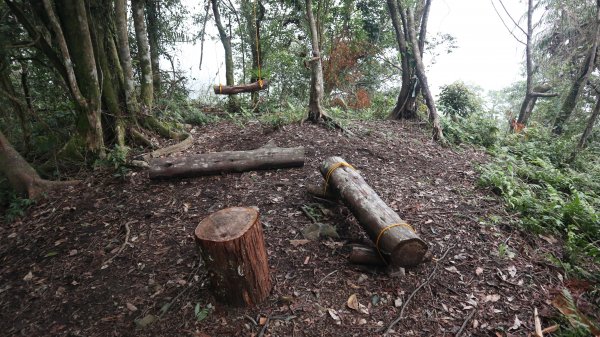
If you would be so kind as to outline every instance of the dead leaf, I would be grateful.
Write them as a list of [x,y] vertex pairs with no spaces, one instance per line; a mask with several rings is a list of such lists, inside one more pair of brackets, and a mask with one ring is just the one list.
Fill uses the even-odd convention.
[[337,312],[333,309],[328,309],[328,312],[331,318],[335,321],[337,325],[339,325],[341,324],[341,320]]
[[484,302],[496,302],[502,297],[498,294],[493,294],[491,295],[486,295],[484,299]]
[[289,240],[290,244],[295,247],[302,245],[304,245],[310,242],[311,241],[306,239],[302,239],[300,240]]
[[126,305],[127,309],[133,312],[138,310],[138,308],[134,305],[131,303],[127,302]]
[[29,271],[29,273],[24,276],[23,280],[27,282],[32,280],[33,279],[33,275],[31,271]]
[[557,309],[568,319],[572,326],[577,327],[585,326],[592,335],[596,336],[600,336],[600,330],[589,318],[579,311],[575,304],[572,296],[570,292],[565,288],[559,295],[552,300],[552,305]]
[[517,271],[515,266],[514,265],[510,265],[512,266],[509,266],[507,270],[508,270],[509,273],[511,278],[514,278],[516,275]]
[[522,323],[519,319],[518,316],[515,315],[514,325],[507,329],[510,331],[511,330],[518,330]]
[[267,317],[263,316],[262,315],[259,319],[259,322],[258,322],[260,326],[261,326],[265,325],[267,321]]
[[446,270],[450,272],[451,272],[455,273],[460,274],[460,273],[455,266],[453,266],[444,268]]
[[477,267],[475,271],[476,275],[478,276],[482,274],[484,270],[482,269],[484,268],[478,267]]
[[347,302],[347,306],[351,309],[358,311],[359,305],[358,299],[356,294],[352,294],[348,299]]
[[394,302],[394,306],[397,307],[401,307],[403,303],[403,300],[400,298],[396,298]]
[[135,320],[135,324],[140,328],[144,328],[154,323],[158,318],[158,317],[151,314],[150,314],[148,315],[147,315],[141,319]]

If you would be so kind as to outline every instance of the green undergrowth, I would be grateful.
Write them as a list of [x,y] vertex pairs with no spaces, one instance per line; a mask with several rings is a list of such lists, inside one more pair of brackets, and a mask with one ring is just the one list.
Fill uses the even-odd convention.
[[[466,143],[484,147],[491,156],[491,160],[480,167],[480,186],[490,189],[504,200],[507,209],[519,214],[518,224],[523,228],[534,233],[563,238],[563,252],[556,256],[548,256],[549,262],[561,268],[567,278],[585,278],[596,284],[588,292],[589,297],[600,303],[600,277],[598,269],[600,256],[600,151],[592,146],[581,152],[572,160],[572,156],[578,136],[555,137],[547,128],[536,126],[527,127],[521,134],[513,134],[494,120],[480,116],[470,116],[463,118],[443,120],[445,135],[454,144]],[[589,327],[577,324],[578,318],[561,316],[559,336],[587,336],[591,331]]]

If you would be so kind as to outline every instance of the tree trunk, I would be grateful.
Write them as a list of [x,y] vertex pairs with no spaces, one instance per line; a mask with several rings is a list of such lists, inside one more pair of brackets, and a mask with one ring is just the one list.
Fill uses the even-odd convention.
[[35,170],[12,146],[4,135],[0,129],[0,172],[5,175],[14,191],[19,195],[31,199],[36,199],[52,187],[62,185],[71,184],[74,182],[53,182],[42,179]]
[[[252,82],[256,82],[259,80],[258,75],[259,68],[262,69],[263,57],[260,39],[260,28],[264,18],[265,10],[261,0],[246,0],[242,2],[243,6],[242,11],[244,19],[246,22],[247,37],[252,59],[252,68],[250,80]],[[253,107],[258,108],[259,94],[258,92],[252,92],[251,99]],[[262,80],[262,72],[260,76]]]
[[[23,152],[28,153],[29,152],[31,143],[31,129],[28,116],[28,107],[18,96],[10,77],[10,63],[6,57],[2,57],[0,60],[0,95],[4,95],[10,102],[12,107],[15,111],[21,125]],[[27,90],[26,84],[23,90]]]
[[321,55],[319,48],[319,36],[316,22],[313,13],[312,4],[312,0],[306,0],[306,15],[311,38],[312,50],[312,57],[309,62],[311,70],[311,79],[309,105],[309,110],[307,120],[317,122],[327,118],[323,108],[322,103],[324,92],[323,72]]
[[[225,54],[226,78],[226,86],[234,86],[234,71],[233,56],[231,42],[231,37],[227,33],[221,21],[221,19],[218,4],[218,0],[210,0],[212,4],[213,13],[221,42],[223,46]],[[234,95],[229,95],[229,105],[228,110],[231,112],[238,112],[240,108],[237,99]]]
[[153,103],[153,97],[154,93],[153,84],[153,72],[152,68],[149,42],[145,16],[145,0],[132,0],[132,14],[134,21],[134,26],[138,49],[138,58],[140,63],[141,73],[141,93],[140,100],[143,108],[147,114],[151,114]]
[[596,24],[596,30],[593,36],[593,42],[584,61],[579,70],[576,77],[571,86],[569,92],[562,105],[559,114],[556,119],[553,128],[553,133],[557,135],[562,134],[565,122],[568,120],[576,106],[580,93],[582,87],[584,87],[590,75],[594,70],[596,63],[598,47],[598,40],[600,37],[600,3],[597,7],[595,26]]
[[425,101],[429,111],[429,120],[433,129],[433,138],[435,141],[444,142],[443,134],[433,96],[430,91],[424,65],[421,56],[421,52],[419,49],[419,45],[414,27],[414,12],[410,6],[408,9],[408,22],[410,41],[413,50],[414,58],[416,65],[416,72]]
[[61,9],[58,13],[60,17],[60,25],[49,0],[44,0],[44,5],[54,31],[57,37],[63,58],[63,62],[69,73],[75,73],[69,77],[69,83],[80,113],[77,124],[78,135],[71,139],[62,151],[65,156],[76,156],[83,141],[87,150],[100,156],[104,156],[104,144],[101,117],[101,90],[93,44],[85,2],[77,0],[56,0],[56,6]]
[[159,20],[160,16],[160,0],[147,0],[147,13],[148,33],[151,61],[151,65],[153,73],[153,90],[155,98],[161,96],[161,80],[159,64],[160,52],[160,43],[159,39],[160,35],[160,24]]
[[330,188],[333,193],[338,195],[350,209],[361,225],[379,250],[382,256],[391,266],[406,267],[416,266],[422,262],[428,250],[427,244],[423,242],[407,223],[398,216],[376,193],[363,179],[359,173],[349,167],[337,166],[345,161],[339,157],[330,157],[325,160],[320,167],[320,171],[326,180],[326,188]]
[[139,108],[137,99],[135,95],[135,83],[133,77],[133,72],[131,55],[129,46],[128,33],[128,25],[126,0],[115,0],[116,33],[118,46],[119,58],[123,72],[123,78],[125,97],[127,109],[130,116],[135,116],[138,112]]
[[232,172],[241,172],[255,170],[303,167],[305,159],[303,147],[291,148],[263,147],[258,149],[249,151],[232,151],[202,154],[188,157],[159,158],[150,161],[149,177],[152,179],[160,179],[182,177],[192,177],[225,173]]
[[592,113],[589,118],[585,129],[572,156],[573,160],[577,154],[587,146],[587,141],[592,132],[593,128],[597,121],[600,114],[600,94],[598,94],[596,103]]
[[401,56],[401,66],[402,70],[401,74],[402,78],[401,89],[398,96],[396,104],[389,116],[392,119],[413,119],[417,117],[416,104],[416,98],[418,94],[417,90],[417,79],[415,75],[414,60],[409,52],[405,34],[406,27],[400,17],[400,9],[396,0],[387,0],[388,11],[390,15],[394,29],[399,52]]
[[272,288],[269,271],[267,253],[265,247],[262,228],[257,211],[251,208],[234,207],[224,209],[210,215],[199,223],[195,231],[196,241],[200,248],[202,257],[208,271],[212,293],[219,302],[234,306],[255,306],[267,298]]
[[224,95],[231,95],[241,93],[245,93],[250,92],[255,93],[259,91],[267,88],[269,84],[269,80],[262,80],[261,84],[260,82],[255,82],[248,84],[230,86],[214,85],[213,88],[215,94]]

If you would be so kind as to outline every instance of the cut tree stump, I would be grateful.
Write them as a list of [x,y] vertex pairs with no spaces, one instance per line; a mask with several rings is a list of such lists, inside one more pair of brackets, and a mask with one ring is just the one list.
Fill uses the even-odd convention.
[[160,158],[154,159],[149,162],[150,166],[149,175],[150,179],[162,179],[182,177],[192,177],[225,173],[232,172],[241,172],[255,170],[273,169],[297,167],[302,167],[305,161],[304,148],[300,147],[292,148],[262,147],[258,149],[247,151],[229,151],[225,152],[209,153],[186,157],[178,157]]
[[399,215],[390,208],[364,180],[359,173],[352,168],[339,163],[346,163],[341,157],[330,157],[325,160],[319,170],[326,179],[329,172],[329,179],[325,183],[330,192],[338,196],[347,205],[376,246],[379,236],[379,251],[389,265],[396,267],[412,267],[424,262],[424,258],[428,250],[427,244],[418,236],[407,222],[401,219]]
[[254,92],[266,89],[269,85],[269,81],[265,79],[262,80],[262,86],[258,81],[247,84],[235,85],[232,86],[216,85],[213,88],[215,94],[226,95],[231,95],[241,93]]
[[234,207],[224,209],[210,215],[199,223],[195,231],[196,241],[200,248],[202,258],[207,268],[212,292],[218,302],[233,306],[254,306],[267,298],[271,290],[271,282],[269,274],[268,259],[264,243],[262,227],[259,221],[259,213],[253,208]]

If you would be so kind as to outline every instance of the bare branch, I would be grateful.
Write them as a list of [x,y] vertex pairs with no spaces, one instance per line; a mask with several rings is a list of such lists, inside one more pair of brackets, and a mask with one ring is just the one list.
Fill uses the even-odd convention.
[[[516,41],[524,45],[526,45],[526,43],[519,39],[514,33],[508,26],[504,20],[502,16],[497,9],[493,1],[494,0],[490,0],[491,3],[497,15],[503,24],[510,34],[514,37]],[[517,25],[517,27],[518,27],[520,28],[521,27]]]
[[508,17],[509,17],[516,27],[520,29],[523,34],[528,35],[528,34],[514,19],[510,13],[505,6],[502,0],[498,0]]

